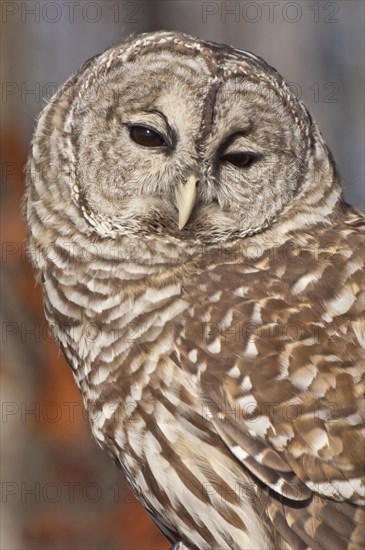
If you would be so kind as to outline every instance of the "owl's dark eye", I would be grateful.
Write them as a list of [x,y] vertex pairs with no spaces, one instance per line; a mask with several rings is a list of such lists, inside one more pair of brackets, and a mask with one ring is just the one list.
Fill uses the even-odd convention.
[[253,153],[242,152],[244,153],[228,153],[224,155],[221,160],[224,162],[227,162],[239,168],[247,168],[251,166],[260,156]]
[[148,127],[143,126],[139,125],[130,126],[130,136],[133,141],[138,144],[145,147],[163,147],[167,146],[167,144],[162,136],[157,132]]

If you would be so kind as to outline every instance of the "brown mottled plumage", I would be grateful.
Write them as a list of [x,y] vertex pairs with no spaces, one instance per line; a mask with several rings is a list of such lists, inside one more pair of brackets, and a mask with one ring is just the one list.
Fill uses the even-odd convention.
[[29,249],[43,288],[46,315],[71,366],[83,396],[96,440],[121,467],[134,491],[161,530],[178,549],[361,549],[364,523],[363,434],[364,273],[363,268],[364,218],[344,203],[334,162],[312,118],[276,71],[255,55],[175,33],[157,33],[138,36],[88,61],[54,96],[38,120],[30,154],[25,209],[29,227]]

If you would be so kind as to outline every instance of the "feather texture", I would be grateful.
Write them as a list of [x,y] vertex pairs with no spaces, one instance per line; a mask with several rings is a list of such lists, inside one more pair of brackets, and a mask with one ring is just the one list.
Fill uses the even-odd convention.
[[[45,312],[80,387],[96,440],[120,466],[137,497],[176,549],[361,549],[364,538],[363,422],[364,346],[364,217],[342,202],[340,182],[331,156],[308,110],[298,102],[281,76],[261,59],[252,54],[174,33],[155,33],[134,37],[90,60],[66,82],[41,113],[35,132],[28,164],[28,182],[24,207],[29,226],[29,252],[43,288]],[[164,147],[148,149],[133,141],[129,128],[143,125],[164,138]],[[179,229],[175,193],[188,181],[199,181],[182,224]]]

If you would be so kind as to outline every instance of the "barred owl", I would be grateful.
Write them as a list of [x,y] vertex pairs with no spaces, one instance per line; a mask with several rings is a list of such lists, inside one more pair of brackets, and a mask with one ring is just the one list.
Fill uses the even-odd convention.
[[363,355],[364,341],[363,216],[344,203],[335,164],[314,120],[275,69],[253,54],[173,32],[160,32],[133,37],[86,62],[56,93],[38,119],[28,164],[25,212],[29,227],[29,251],[43,290],[45,314],[74,373],[98,443],[121,468],[137,498],[176,549],[359,549],[363,541]]

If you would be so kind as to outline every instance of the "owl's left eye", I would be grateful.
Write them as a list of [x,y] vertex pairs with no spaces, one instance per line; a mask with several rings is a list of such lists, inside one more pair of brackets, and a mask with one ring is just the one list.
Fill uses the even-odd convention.
[[163,137],[157,132],[148,127],[143,126],[139,125],[130,126],[130,136],[133,141],[139,145],[146,147],[163,147],[167,146],[167,144]]
[[239,168],[247,168],[251,166],[259,157],[259,155],[252,153],[244,152],[242,153],[228,153],[223,155],[222,159],[224,162],[228,162],[233,165]]

